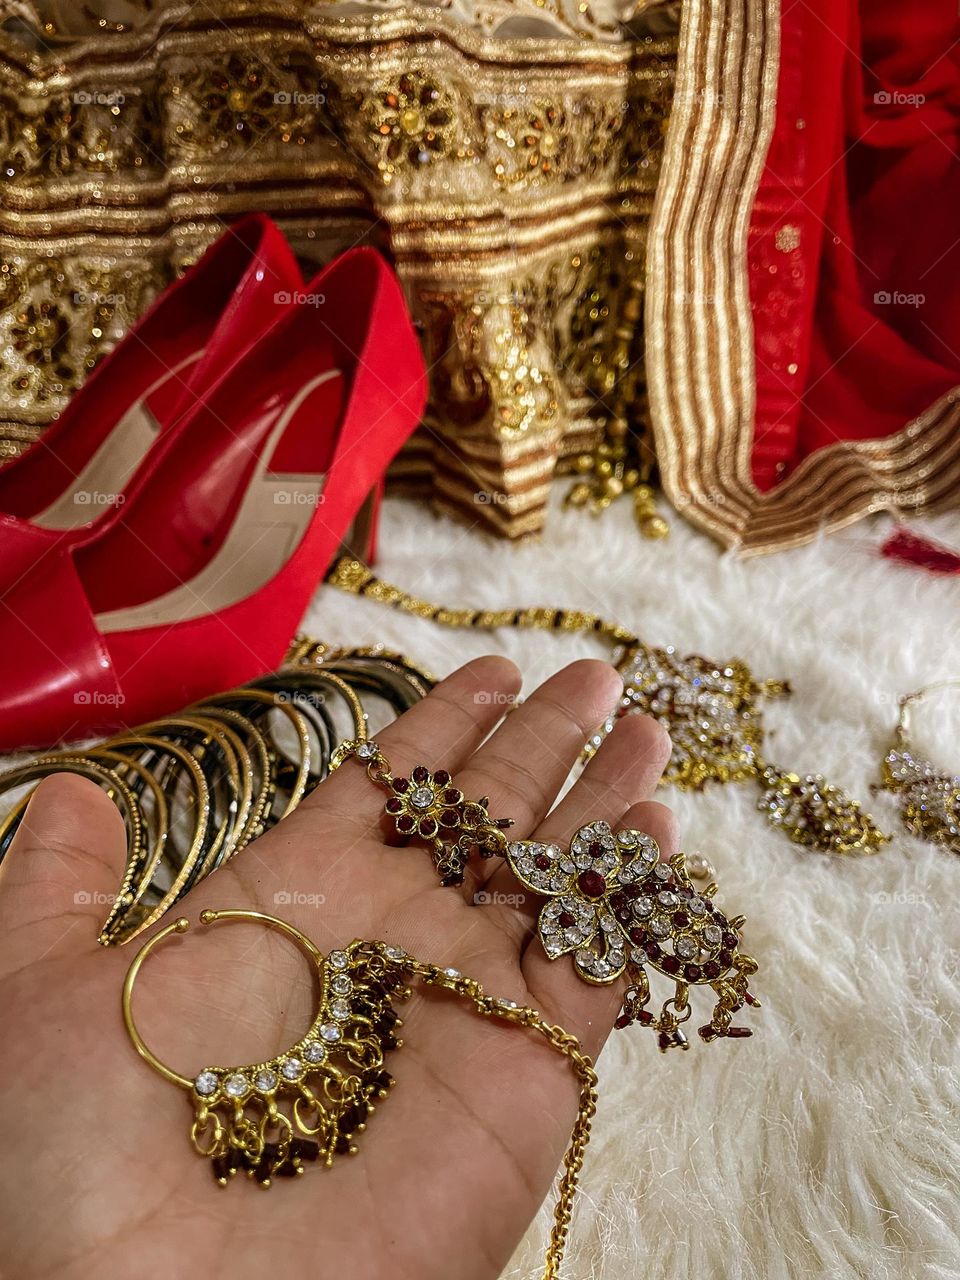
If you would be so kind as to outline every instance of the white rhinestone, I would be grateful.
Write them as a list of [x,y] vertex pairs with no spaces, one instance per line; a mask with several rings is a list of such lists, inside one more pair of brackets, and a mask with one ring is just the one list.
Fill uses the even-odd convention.
[[321,1038],[329,1043],[337,1042],[341,1036],[340,1028],[332,1024],[325,1024],[320,1027]]
[[717,925],[709,925],[703,929],[703,936],[706,942],[712,946],[719,944],[722,938],[722,931]]
[[267,1093],[273,1090],[276,1086],[278,1082],[277,1074],[271,1069],[262,1069],[256,1075],[254,1079],[254,1083],[257,1090],[263,1093]]
[[208,1096],[216,1092],[219,1082],[217,1075],[213,1072],[208,1070],[204,1070],[195,1078],[194,1087],[197,1093],[202,1096]]
[[671,926],[669,922],[663,918],[658,918],[653,920],[650,926],[651,931],[657,938],[664,938],[670,935],[671,931]]
[[326,1050],[323,1045],[316,1041],[312,1041],[305,1046],[304,1055],[309,1062],[313,1064],[322,1063],[326,1058]]
[[287,1060],[281,1065],[281,1072],[284,1078],[289,1081],[295,1081],[299,1079],[303,1070],[303,1065],[300,1059],[294,1057]]
[[656,877],[662,880],[666,880],[670,879],[672,873],[670,868],[664,864],[659,864],[654,871]]
[[567,858],[560,862],[559,867],[560,870],[567,875],[572,874],[577,870],[574,860]]
[[332,951],[328,958],[328,962],[331,968],[335,970],[343,970],[349,967],[349,958],[345,952],[339,951]]
[[654,911],[654,903],[652,898],[646,895],[639,898],[634,902],[633,907],[634,915],[640,918],[646,918]]
[[596,959],[594,955],[590,950],[582,949],[576,953],[576,961],[583,967],[590,967]]
[[356,755],[362,759],[372,759],[379,753],[379,747],[375,741],[369,740],[359,745],[356,750]]
[[331,982],[331,991],[336,995],[341,996],[345,996],[351,993],[353,986],[352,981],[345,975],[341,974],[334,977]]
[[409,802],[412,807],[418,810],[425,810],[431,807],[434,802],[434,792],[432,788],[427,786],[418,786],[410,793]]
[[627,847],[634,847],[638,841],[638,832],[631,830],[625,830],[618,833],[617,839],[622,846]]
[[333,1017],[339,1021],[343,1021],[350,1017],[351,1013],[351,1007],[347,1001],[338,999],[332,1002],[330,1009]]
[[647,959],[645,952],[638,948],[632,948],[630,954],[630,958],[633,963],[641,965],[645,964]]
[[462,975],[456,968],[449,967],[442,970],[445,976],[451,979],[459,979]]
[[660,892],[657,896],[658,902],[665,907],[672,908],[676,906],[678,901],[677,895],[670,890]]
[[247,1092],[249,1088],[249,1083],[247,1079],[243,1074],[238,1072],[231,1075],[227,1078],[224,1085],[225,1091],[230,1097],[237,1098],[243,1097]]
[[703,915],[706,911],[706,906],[704,900],[696,896],[688,900],[687,907],[688,911],[695,915]]
[[676,954],[681,958],[687,960],[693,959],[699,953],[699,948],[692,938],[686,937],[682,937],[677,940],[675,947]]
[[391,959],[397,961],[401,961],[406,958],[406,953],[402,949],[395,946],[388,946],[383,949],[386,956]]

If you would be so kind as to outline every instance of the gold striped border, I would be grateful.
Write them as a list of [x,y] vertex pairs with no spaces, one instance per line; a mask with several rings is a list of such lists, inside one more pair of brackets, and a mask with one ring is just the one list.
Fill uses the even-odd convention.
[[775,489],[762,494],[751,480],[751,457],[755,420],[754,346],[747,271],[747,239],[751,212],[774,126],[779,55],[779,0],[718,0],[712,5],[683,5],[675,95],[649,235],[647,261],[646,366],[656,446],[665,493],[692,522],[726,544],[753,555],[798,545],[878,510],[942,509],[957,505],[960,488],[960,387],[956,388],[891,437],[880,440],[836,443],[809,457]]

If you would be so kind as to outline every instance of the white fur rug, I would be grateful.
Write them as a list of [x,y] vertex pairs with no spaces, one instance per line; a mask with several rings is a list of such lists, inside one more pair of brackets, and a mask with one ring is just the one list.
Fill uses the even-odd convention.
[[[661,1056],[647,1033],[615,1034],[601,1060],[601,1101],[564,1273],[571,1280],[901,1280],[947,1280],[960,1276],[960,922],[960,860],[903,833],[892,796],[868,794],[896,717],[896,696],[939,678],[960,677],[960,593],[956,580],[891,565],[876,554],[890,524],[881,519],[776,557],[740,561],[673,517],[670,539],[656,544],[640,539],[626,503],[600,519],[556,509],[544,539],[520,547],[493,542],[403,501],[386,503],[379,570],[388,580],[449,605],[572,605],[613,616],[649,640],[720,658],[742,656],[758,676],[789,676],[795,696],[766,710],[768,756],[782,766],[824,774],[859,798],[894,840],[874,857],[842,861],[800,851],[770,829],[755,808],[756,786],[727,786],[696,795],[662,792],[683,818],[686,849],[703,849],[717,868],[722,898],[747,915],[746,944],[762,965],[753,985],[765,1007],[752,1018],[753,1039]],[[323,588],[307,616],[305,630],[330,642],[382,642],[401,649],[440,675],[484,650],[503,652],[521,664],[529,688],[577,656],[606,656],[598,641],[533,633],[456,633]],[[960,690],[920,716],[924,747],[947,769],[960,773]],[[505,1273],[512,1280],[537,1278],[548,1221],[546,1208]],[[921,526],[933,536],[960,545],[960,519],[944,517]]]

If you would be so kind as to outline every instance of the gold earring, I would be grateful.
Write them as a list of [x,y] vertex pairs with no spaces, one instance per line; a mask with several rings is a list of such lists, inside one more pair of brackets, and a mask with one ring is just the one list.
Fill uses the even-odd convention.
[[191,1079],[163,1064],[146,1044],[133,1021],[132,992],[141,967],[152,951],[169,937],[189,930],[189,921],[182,917],[152,937],[135,956],[125,979],[122,1000],[124,1025],[137,1052],[156,1072],[188,1093],[195,1114],[190,1137],[197,1153],[210,1159],[215,1180],[224,1187],[238,1170],[267,1187],[274,1178],[301,1175],[305,1162],[319,1162],[329,1168],[337,1155],[356,1153],[351,1139],[363,1129],[376,1101],[385,1096],[395,1081],[384,1068],[385,1053],[402,1045],[394,1033],[401,1023],[391,1004],[409,996],[402,969],[403,952],[360,941],[325,957],[301,931],[278,919],[253,910],[204,911],[199,918],[204,925],[224,921],[255,921],[278,930],[296,942],[315,967],[320,985],[320,1007],[306,1035],[289,1049],[258,1063],[230,1067],[206,1066]]
[[960,777],[943,772],[929,760],[915,753],[910,742],[909,709],[929,694],[943,689],[960,687],[960,680],[944,680],[899,698],[900,711],[893,742],[881,763],[881,781],[878,789],[889,791],[898,796],[902,821],[909,831],[920,838],[942,846],[952,852],[960,854]]

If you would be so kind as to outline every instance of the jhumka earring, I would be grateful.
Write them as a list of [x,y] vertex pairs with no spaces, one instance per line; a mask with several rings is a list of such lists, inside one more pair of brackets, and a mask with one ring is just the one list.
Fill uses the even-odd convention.
[[343,556],[327,576],[332,585],[448,627],[490,630],[509,627],[561,632],[585,632],[606,640],[615,647],[615,661],[625,683],[620,705],[591,738],[584,754],[593,754],[621,716],[636,713],[650,714],[669,730],[674,751],[663,780],[684,789],[699,789],[708,783],[756,780],[762,787],[757,808],[795,844],[830,854],[862,854],[874,852],[889,840],[857,802],[819,774],[800,775],[763,760],[762,701],[790,694],[787,681],[758,681],[742,660],[717,661],[697,655],[680,655],[674,647],[652,648],[621,626],[590,612],[542,607],[507,610],[451,609],[423,600],[377,578],[362,562]]
[[325,957],[304,934],[287,922],[253,910],[202,911],[200,922],[249,921],[279,930],[301,947],[320,981],[320,1007],[307,1033],[294,1046],[261,1062],[236,1066],[206,1066],[191,1078],[168,1067],[146,1045],[135,1024],[132,1011],[133,989],[142,965],[153,950],[172,935],[186,933],[190,922],[182,917],[153,936],[134,957],[123,986],[122,1010],[125,1027],[137,1052],[162,1077],[185,1092],[193,1114],[190,1135],[195,1152],[209,1160],[215,1182],[224,1187],[240,1172],[266,1188],[276,1179],[300,1176],[308,1163],[331,1169],[338,1156],[356,1153],[354,1138],[364,1131],[376,1105],[396,1083],[384,1065],[386,1052],[402,1047],[395,1034],[401,1023],[392,1005],[410,997],[412,981],[451,992],[477,1014],[534,1032],[571,1064],[579,1083],[579,1111],[564,1158],[543,1274],[545,1280],[559,1277],[575,1196],[597,1102],[597,1075],[576,1037],[546,1020],[533,1008],[487,995],[481,984],[452,968],[422,963],[397,946],[359,939]]
[[903,824],[913,834],[960,855],[960,776],[945,773],[929,760],[916,754],[910,740],[909,715],[910,708],[931,693],[948,688],[960,688],[960,680],[941,681],[899,698],[900,711],[893,742],[882,762],[880,790],[890,791],[898,796]]

